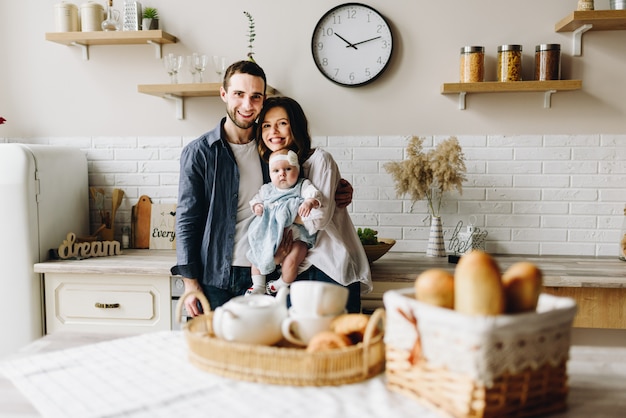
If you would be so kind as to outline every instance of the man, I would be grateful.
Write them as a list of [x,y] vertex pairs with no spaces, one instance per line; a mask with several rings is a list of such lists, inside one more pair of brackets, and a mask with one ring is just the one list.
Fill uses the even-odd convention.
[[[178,204],[176,214],[177,265],[171,268],[172,274],[182,276],[185,286],[185,292],[202,291],[207,298],[212,309],[222,305],[233,297],[244,294],[251,284],[250,263],[246,256],[248,248],[247,228],[254,216],[248,203],[262,185],[270,180],[257,149],[255,135],[255,122],[262,108],[266,95],[266,77],[262,68],[252,61],[240,61],[232,64],[225,72],[223,84],[220,88],[220,97],[225,102],[227,115],[216,127],[187,145],[181,154]],[[278,265],[291,248],[291,233],[286,233],[275,259]],[[189,296],[183,303],[191,317],[201,313],[196,296]],[[345,206],[351,202],[352,187],[348,184],[336,198],[339,205]]]

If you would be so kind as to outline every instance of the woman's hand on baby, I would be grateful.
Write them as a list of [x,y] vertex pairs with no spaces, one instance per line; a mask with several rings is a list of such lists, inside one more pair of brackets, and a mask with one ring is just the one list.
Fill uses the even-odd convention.
[[353,188],[351,184],[346,180],[341,178],[335,194],[335,203],[338,208],[344,208],[348,206],[352,201],[353,192]]

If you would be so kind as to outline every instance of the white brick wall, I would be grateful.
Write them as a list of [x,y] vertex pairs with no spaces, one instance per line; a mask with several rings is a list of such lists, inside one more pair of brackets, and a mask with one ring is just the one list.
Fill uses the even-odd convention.
[[[487,249],[493,253],[587,255],[616,256],[618,238],[626,196],[626,135],[562,135],[484,136],[457,136],[466,155],[467,177],[462,196],[455,192],[446,196],[441,213],[447,238],[460,219],[465,224],[475,215],[477,226],[488,231]],[[408,138],[401,136],[346,136],[342,137],[315,137],[314,144],[332,152],[344,176],[355,186],[354,202],[349,208],[355,225],[379,230],[379,236],[398,240],[394,251],[424,252],[427,244],[429,223],[425,202],[412,203],[396,196],[393,181],[383,167],[384,162],[402,159]],[[78,137],[71,138],[0,139],[0,142],[18,142],[76,146],[85,151],[89,162],[90,185],[105,188],[109,197],[112,187],[122,188],[126,196],[117,216],[116,235],[119,239],[121,227],[130,224],[130,210],[141,195],[149,195],[156,204],[176,202],[180,151],[192,138],[168,137]],[[424,145],[426,149],[448,136],[426,137]]]

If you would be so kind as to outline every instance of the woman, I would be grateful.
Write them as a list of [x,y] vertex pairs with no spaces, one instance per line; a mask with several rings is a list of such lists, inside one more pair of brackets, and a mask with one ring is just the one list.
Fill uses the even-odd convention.
[[260,154],[266,162],[272,152],[280,149],[287,148],[297,153],[302,169],[300,174],[309,179],[322,194],[328,204],[319,209],[324,213],[320,219],[314,221],[318,234],[315,246],[309,250],[300,270],[307,269],[295,280],[317,280],[338,283],[349,288],[350,293],[347,308],[350,313],[360,312],[361,306],[360,294],[372,291],[371,275],[367,258],[355,228],[346,209],[337,207],[333,197],[340,182],[341,177],[337,164],[329,153],[319,148],[311,149],[311,139],[308,129],[308,121],[300,105],[293,99],[286,97],[271,97],[266,100],[258,120],[257,141]]

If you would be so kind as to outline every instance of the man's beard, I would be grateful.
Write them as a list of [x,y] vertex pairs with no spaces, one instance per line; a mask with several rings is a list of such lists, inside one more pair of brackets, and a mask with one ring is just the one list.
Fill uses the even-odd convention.
[[236,111],[233,109],[228,109],[227,111],[227,115],[236,126],[241,129],[247,129],[251,128],[254,124],[254,120],[248,123],[241,122],[237,120],[236,115],[237,117]]

